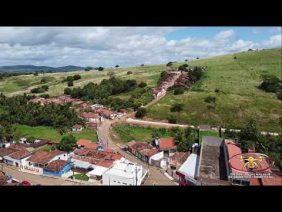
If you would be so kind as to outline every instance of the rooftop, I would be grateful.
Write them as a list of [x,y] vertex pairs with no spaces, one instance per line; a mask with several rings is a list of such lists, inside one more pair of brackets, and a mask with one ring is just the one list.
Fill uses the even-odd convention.
[[58,172],[64,168],[67,163],[67,161],[63,160],[55,160],[49,163],[48,164],[45,168],[46,169],[50,171],[57,172]]
[[33,163],[41,164],[45,164],[49,162],[51,160],[56,156],[57,156],[61,154],[63,154],[67,153],[59,150],[49,151],[51,152],[41,150],[36,152],[31,156],[31,157],[26,160],[29,161]]
[[30,156],[31,154],[30,152],[24,149],[22,150],[21,150],[14,152],[9,155],[11,158],[19,160],[26,157]]
[[171,149],[176,148],[175,142],[173,137],[168,137],[170,138],[160,138],[159,141],[159,149],[162,150],[167,150]]
[[186,160],[181,166],[178,171],[179,172],[189,177],[193,178],[197,177],[196,176],[197,165],[198,155],[193,153],[191,154],[190,154]]
[[87,149],[93,149],[93,150],[97,149],[98,145],[98,144],[90,140],[86,139],[80,139],[77,141],[77,145],[82,146]]

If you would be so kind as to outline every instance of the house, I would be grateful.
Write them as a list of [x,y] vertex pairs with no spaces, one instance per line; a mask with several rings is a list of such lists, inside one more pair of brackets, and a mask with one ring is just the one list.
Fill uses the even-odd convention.
[[177,145],[176,147],[175,141],[173,137],[168,137],[170,138],[165,138],[155,139],[154,144],[159,150],[160,151],[164,151],[165,156],[169,157],[171,153],[177,152],[176,151]]
[[21,149],[23,150],[20,150],[13,152],[10,154],[3,157],[5,163],[11,165],[18,167],[19,167],[23,160],[31,155],[33,153],[31,153],[25,149]]
[[68,161],[59,159],[49,162],[43,169],[43,173],[44,175],[48,175],[58,177],[67,177],[72,175],[71,168],[72,168],[72,164]]
[[156,148],[149,148],[147,149],[143,149],[138,152],[140,156],[139,157],[141,160],[147,163],[151,164],[152,158],[152,157],[154,158],[153,156],[159,153],[158,149]]
[[128,143],[126,148],[129,152],[138,157],[139,156],[141,156],[137,153],[141,150],[151,148],[151,145],[145,142],[141,142],[133,141]]
[[4,161],[3,162],[8,164],[15,165],[16,161],[8,156],[12,154],[13,153],[14,153],[18,152],[22,150],[26,150],[25,146],[20,144],[11,144],[6,148],[0,148],[0,161]]
[[69,160],[69,156],[66,152],[58,150],[49,151],[39,150],[31,155],[31,156],[23,160],[20,166],[20,170],[24,172],[26,172],[34,174],[39,174],[39,175],[43,174],[44,170],[42,169],[44,168],[49,164],[47,163],[57,160],[62,160],[67,161]]
[[4,173],[6,172],[0,171],[0,186],[7,185],[8,183],[8,176]]
[[99,123],[100,121],[100,116],[98,114],[90,112],[84,112],[80,114],[80,117],[84,119],[88,122]]
[[144,179],[148,172],[147,170],[143,169],[143,167],[132,163],[129,161],[125,159],[121,159],[121,160],[114,164],[114,166],[105,171],[102,176],[102,181],[103,185],[124,185],[128,186],[129,185],[141,185]]
[[88,128],[95,130],[97,130],[97,123],[91,122],[87,122],[86,125]]
[[73,132],[81,132],[83,130],[83,126],[78,124],[77,124],[73,126],[72,129]]
[[176,172],[176,173],[179,177],[179,184],[180,186],[193,185],[198,185],[197,179],[196,181],[199,159],[199,158],[197,154],[192,153],[192,154],[189,155],[186,160]]
[[188,157],[188,152],[178,152],[174,153],[171,157],[170,155],[170,168],[174,170],[178,169],[187,159]]
[[79,139],[77,142],[77,146],[80,148],[90,149],[95,150],[98,148],[98,144],[90,140],[84,139]]

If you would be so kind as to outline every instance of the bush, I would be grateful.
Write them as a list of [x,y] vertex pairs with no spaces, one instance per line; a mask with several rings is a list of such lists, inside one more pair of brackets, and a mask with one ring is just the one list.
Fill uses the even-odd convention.
[[141,82],[138,86],[138,87],[143,88],[147,86],[147,83],[143,82]]
[[65,88],[64,90],[64,94],[69,95],[71,94],[71,89],[69,88]]
[[139,65],[142,67],[145,65],[143,64]]
[[44,93],[45,91],[46,90],[41,87],[38,87],[36,88],[31,89],[31,93]]
[[185,89],[182,87],[176,87],[174,90],[174,95],[179,95],[184,93]]
[[67,76],[66,81],[74,81],[74,77],[72,76]]
[[102,67],[98,67],[97,70],[99,71],[103,71],[105,69]]
[[217,87],[214,91],[214,92],[219,93],[220,91]]
[[73,80],[77,80],[81,79],[81,75],[77,74],[73,76]]
[[261,84],[260,83],[259,88],[267,92],[277,92],[281,90],[282,90],[282,79],[281,81],[278,77],[271,75],[263,75],[261,76],[263,80]]
[[180,71],[189,71],[187,70],[188,64],[184,64],[178,67],[179,72]]
[[173,112],[179,112],[183,110],[184,104],[176,103],[171,107],[170,111]]
[[168,67],[172,66],[173,64],[173,62],[169,62],[165,65]]
[[280,91],[276,93],[277,98],[280,100],[282,100],[282,91]]
[[143,118],[146,114],[147,112],[146,108],[141,107],[140,106],[137,110],[135,117],[138,118]]
[[216,97],[210,96],[208,96],[204,98],[204,101],[207,103],[215,103],[216,101]]
[[48,85],[42,85],[44,86],[40,87],[46,91],[50,88],[49,87]]
[[114,66],[117,68],[119,68],[119,65]]
[[50,98],[49,94],[41,94],[40,97],[43,98],[47,99]]
[[128,75],[132,74],[133,72],[132,71],[128,71],[127,74]]
[[69,86],[67,87],[72,87],[74,85],[73,81],[68,81],[67,85]]
[[169,123],[176,124],[177,123],[177,119],[175,115],[172,114],[167,118]]
[[87,67],[83,70],[88,71],[89,71],[93,69],[92,67]]

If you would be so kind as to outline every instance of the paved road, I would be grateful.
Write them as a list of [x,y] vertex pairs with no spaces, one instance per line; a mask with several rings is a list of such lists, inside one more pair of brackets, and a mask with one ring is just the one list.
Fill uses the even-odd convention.
[[[78,185],[86,185],[83,183],[84,184],[76,182],[75,182],[60,178],[56,178],[38,175],[36,175],[24,172],[19,171],[16,167],[7,165],[2,163],[1,163],[3,170],[6,174],[10,175],[14,178],[20,181],[20,182],[24,181],[28,181],[29,182],[33,185],[39,185],[37,184],[44,185],[73,185],[71,186]],[[99,185],[98,182],[97,185]]]

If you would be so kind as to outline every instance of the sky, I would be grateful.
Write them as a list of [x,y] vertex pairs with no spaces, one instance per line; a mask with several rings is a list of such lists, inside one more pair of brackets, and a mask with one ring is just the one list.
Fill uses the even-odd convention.
[[56,67],[69,65],[98,67],[96,66],[111,67],[118,65],[122,67],[131,66],[136,66],[142,64],[159,64],[166,63],[170,61],[183,61],[186,59],[191,60],[197,57],[203,58],[243,51],[250,49],[281,48],[281,27],[0,27],[0,66],[11,65],[40,65]]

